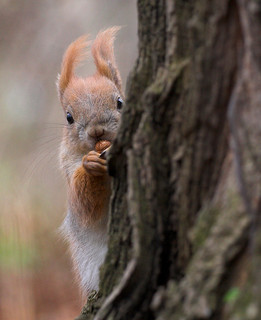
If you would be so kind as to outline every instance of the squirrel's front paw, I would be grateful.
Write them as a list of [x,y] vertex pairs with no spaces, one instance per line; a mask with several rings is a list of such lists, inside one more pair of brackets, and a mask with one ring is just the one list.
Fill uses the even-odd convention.
[[100,153],[99,153],[95,151],[90,151],[88,154],[83,157],[82,162],[83,166],[87,172],[91,175],[96,176],[101,176],[107,173],[107,167],[106,160],[100,158]]

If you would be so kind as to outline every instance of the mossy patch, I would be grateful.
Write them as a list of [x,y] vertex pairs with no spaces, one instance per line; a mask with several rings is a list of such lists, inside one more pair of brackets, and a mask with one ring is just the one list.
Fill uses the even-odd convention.
[[203,244],[207,238],[213,225],[214,225],[220,211],[217,207],[213,207],[207,206],[201,210],[197,219],[195,226],[192,231],[190,235],[191,237],[193,247],[193,251],[196,252]]
[[99,309],[101,305],[102,301],[102,296],[100,292],[98,291],[93,290],[89,295],[86,303],[82,310],[81,315],[74,320],[80,320],[93,319],[93,318]]

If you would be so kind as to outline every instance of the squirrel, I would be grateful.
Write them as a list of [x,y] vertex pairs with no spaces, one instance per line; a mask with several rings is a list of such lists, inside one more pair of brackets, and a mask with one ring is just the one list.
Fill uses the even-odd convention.
[[60,149],[60,167],[65,176],[68,187],[68,207],[67,214],[61,227],[62,232],[69,243],[74,267],[84,295],[88,295],[90,291],[99,289],[99,267],[103,263],[107,250],[107,232],[108,208],[111,191],[110,186],[110,178],[107,171],[107,163],[103,153],[112,143],[116,135],[120,119],[124,96],[122,90],[122,84],[120,74],[115,61],[113,45],[116,34],[121,27],[113,27],[99,32],[91,47],[91,51],[96,67],[95,74],[86,78],[75,76],[75,68],[86,56],[86,48],[91,45],[86,36],[80,37],[69,46],[64,55],[61,67],[61,72],[58,76],[57,85],[59,98],[68,123],[64,128],[62,141]]

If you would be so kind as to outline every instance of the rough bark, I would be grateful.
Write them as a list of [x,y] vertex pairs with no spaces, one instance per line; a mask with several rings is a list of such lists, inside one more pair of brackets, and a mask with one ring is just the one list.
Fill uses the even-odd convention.
[[261,295],[260,258],[261,246],[260,213],[261,152],[259,146],[260,130],[261,37],[261,0],[196,0],[192,1],[176,0],[138,0],[139,30],[139,55],[135,68],[130,76],[127,92],[127,104],[122,116],[122,123],[116,140],[111,150],[109,164],[111,174],[114,178],[109,231],[110,236],[108,253],[101,271],[100,295],[91,296],[79,319],[143,319],[180,319],[220,319],[261,319]]

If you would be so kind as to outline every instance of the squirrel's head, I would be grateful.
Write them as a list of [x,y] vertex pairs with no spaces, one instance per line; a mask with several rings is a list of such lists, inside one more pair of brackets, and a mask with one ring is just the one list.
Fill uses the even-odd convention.
[[85,36],[80,37],[69,46],[64,55],[61,69],[61,73],[58,77],[57,85],[60,99],[64,112],[67,123],[65,130],[67,142],[70,146],[82,153],[85,153],[93,149],[97,141],[102,140],[112,141],[115,137],[120,118],[123,101],[123,97],[121,80],[119,72],[115,62],[113,47],[115,35],[120,28],[118,27],[112,27],[98,34],[92,45],[92,53],[97,70],[94,75],[86,78],[82,78],[75,75],[74,71],[77,64],[85,58],[86,54],[86,49],[90,44]]

